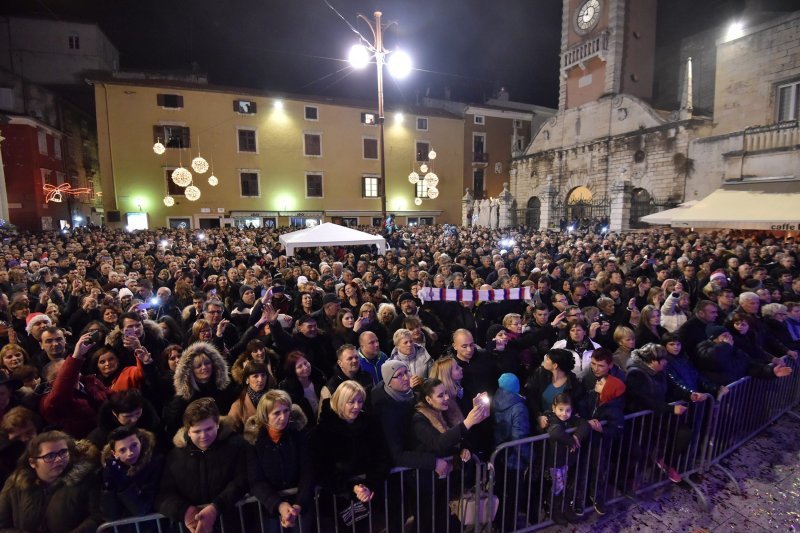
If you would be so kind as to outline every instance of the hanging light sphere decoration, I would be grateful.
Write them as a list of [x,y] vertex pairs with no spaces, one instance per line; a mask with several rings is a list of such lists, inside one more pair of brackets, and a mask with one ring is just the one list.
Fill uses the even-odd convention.
[[159,141],[157,141],[153,146],[153,151],[158,155],[163,155],[165,152],[165,146]]
[[429,187],[427,190],[427,195],[430,199],[434,199],[438,197],[439,196],[439,192],[437,188],[435,187]]
[[429,160],[435,160],[437,156],[437,153],[433,150],[431,150],[428,155]]
[[186,198],[190,201],[196,201],[200,198],[201,194],[200,189],[193,185],[186,186],[184,193]]
[[413,171],[409,174],[408,179],[408,181],[412,184],[416,184],[418,183],[420,178],[418,173]]
[[168,196],[164,197],[163,202],[165,206],[170,207],[174,205],[175,201],[173,197],[171,196]]
[[420,165],[420,172],[424,174],[425,173],[427,173],[429,168],[427,164],[423,163],[424,164]]
[[422,199],[418,197],[414,199],[414,204],[418,206],[420,206],[422,203]]
[[205,173],[209,168],[209,164],[205,159],[198,155],[199,156],[192,160],[191,166],[194,171],[200,174]]
[[218,178],[212,174],[208,179],[208,184],[212,186],[217,186],[219,182]]
[[186,169],[182,167],[179,167],[172,172],[171,177],[175,184],[181,187],[186,187],[191,184],[192,180],[192,174]]
[[431,172],[426,174],[422,182],[428,187],[434,187],[434,188],[438,185],[439,181],[438,177],[435,173]]

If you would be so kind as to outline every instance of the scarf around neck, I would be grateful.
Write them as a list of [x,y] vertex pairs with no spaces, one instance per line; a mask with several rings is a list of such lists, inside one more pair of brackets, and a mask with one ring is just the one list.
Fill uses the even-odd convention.
[[249,385],[247,387],[247,394],[254,406],[257,407],[259,402],[261,398],[267,391],[269,387],[265,387],[263,391],[259,392],[253,391]]
[[391,388],[388,384],[384,384],[384,389],[389,396],[396,401],[401,402],[409,402],[413,401],[413,393],[412,388],[405,392],[398,392]]

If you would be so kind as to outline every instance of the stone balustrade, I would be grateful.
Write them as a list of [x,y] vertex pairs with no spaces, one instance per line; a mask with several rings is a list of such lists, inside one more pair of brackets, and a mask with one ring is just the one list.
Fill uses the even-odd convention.
[[593,39],[581,43],[570,48],[563,53],[561,67],[563,72],[586,61],[592,57],[599,56],[603,57],[604,53],[608,50],[609,36],[608,32],[603,32]]

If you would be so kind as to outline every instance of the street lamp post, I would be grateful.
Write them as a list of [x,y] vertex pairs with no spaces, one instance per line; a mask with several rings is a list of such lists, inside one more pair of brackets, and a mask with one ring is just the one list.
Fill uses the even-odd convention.
[[[364,68],[369,62],[369,52],[374,55],[377,67],[378,124],[379,128],[379,147],[380,180],[378,193],[381,201],[381,211],[382,221],[386,220],[386,171],[385,167],[384,118],[383,68],[386,63],[386,57],[389,52],[384,48],[382,32],[381,11],[374,11],[374,22],[359,13],[358,17],[364,20],[373,33],[374,43],[366,46],[356,45],[351,49],[349,61],[354,68]],[[410,60],[407,55],[396,50],[391,57],[389,68],[391,74],[398,78],[404,77],[411,69]]]

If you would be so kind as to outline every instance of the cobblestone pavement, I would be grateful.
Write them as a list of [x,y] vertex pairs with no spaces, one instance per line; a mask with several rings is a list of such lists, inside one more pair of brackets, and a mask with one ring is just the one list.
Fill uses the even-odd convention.
[[588,515],[581,523],[568,527],[550,527],[545,532],[607,533],[628,532],[745,532],[750,533],[800,531],[800,419],[790,415],[784,415],[764,431],[722,462],[737,478],[743,491],[742,495],[737,494],[734,485],[719,469],[713,468],[704,475],[699,485],[713,505],[711,512],[707,514],[697,500],[695,493],[684,484],[654,491],[641,496],[638,501],[623,502],[610,507],[606,516]]

